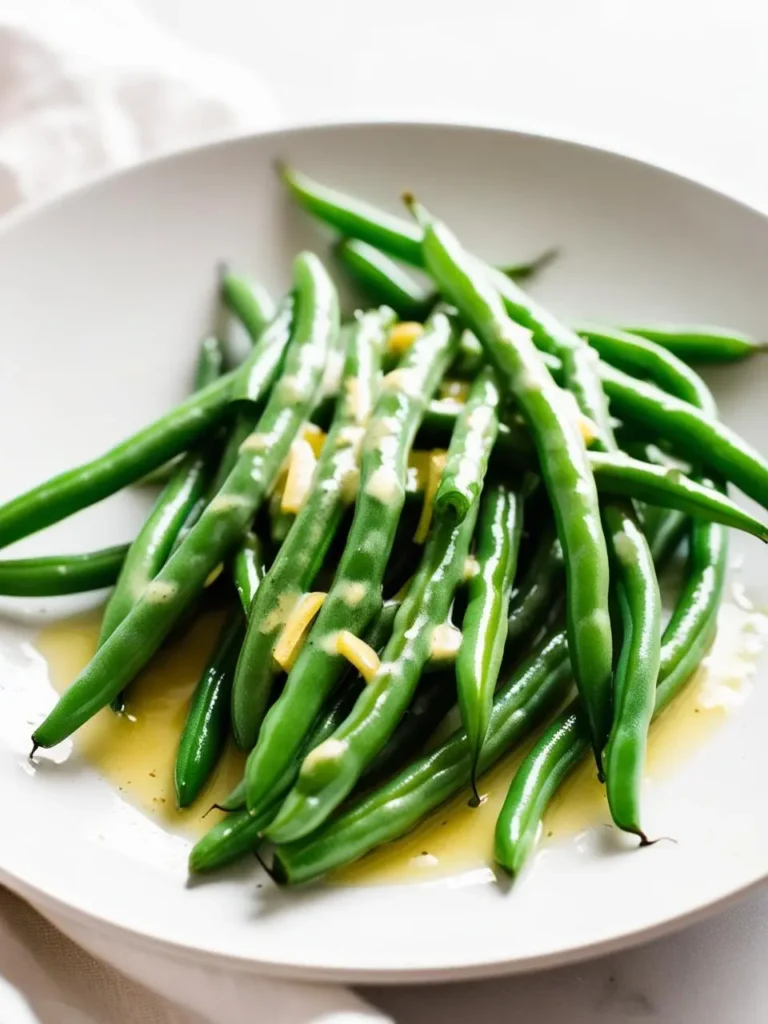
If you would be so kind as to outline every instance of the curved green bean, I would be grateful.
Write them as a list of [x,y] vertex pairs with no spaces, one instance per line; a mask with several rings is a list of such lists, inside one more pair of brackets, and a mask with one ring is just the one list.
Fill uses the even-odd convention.
[[456,676],[459,705],[471,752],[472,766],[472,786],[477,798],[476,775],[480,753],[488,730],[494,693],[500,670],[507,636],[509,604],[515,575],[522,527],[523,498],[502,483],[492,482],[486,487],[481,500],[477,531],[476,552],[477,571],[470,580],[468,588],[468,601],[462,625],[462,642],[456,665]]
[[650,385],[635,379],[606,364],[601,364],[601,376],[606,393],[621,418],[638,424],[646,433],[650,431],[670,442],[680,454],[714,470],[764,507],[768,509],[768,464],[758,451],[742,438],[723,424],[710,418],[701,410]]
[[576,329],[604,361],[635,376],[646,377],[663,390],[702,409],[709,417],[717,417],[716,404],[711,392],[699,375],[672,352],[653,342],[621,330],[594,325],[581,325]]
[[249,534],[246,545],[241,546],[236,557],[241,564],[235,571],[237,577],[236,582],[242,607],[234,609],[222,629],[208,664],[204,670],[193,694],[177,752],[174,776],[178,807],[187,807],[196,799],[206,784],[218,762],[229,735],[231,694],[235,668],[245,633],[245,622],[243,612],[247,613],[264,575],[264,562],[258,538],[253,534]]
[[608,600],[609,571],[607,551],[601,525],[597,491],[577,424],[570,415],[564,398],[543,365],[528,333],[517,326],[506,313],[500,297],[475,259],[464,252],[455,237],[442,225],[431,221],[425,212],[413,207],[424,229],[423,249],[425,261],[440,289],[458,308],[485,348],[518,405],[536,444],[541,470],[554,509],[557,528],[566,561],[568,624],[576,680],[589,717],[596,759],[599,765],[610,725],[612,645]]
[[359,637],[378,614],[382,603],[381,586],[404,502],[408,453],[425,408],[454,354],[458,339],[450,318],[440,311],[435,311],[424,333],[405,354],[398,368],[385,379],[364,438],[360,482],[354,517],[333,584],[280,696],[265,716],[257,743],[249,757],[246,768],[249,808],[257,809],[300,748],[303,737],[344,670],[345,660],[328,646],[340,629],[347,629]]
[[276,378],[282,359],[286,338],[283,334],[262,338],[242,365],[182,402],[162,417],[97,458],[58,475],[0,506],[0,548],[53,524],[137,481],[192,446],[231,411],[232,402],[257,402],[266,394]]
[[329,344],[338,329],[338,305],[335,288],[319,260],[311,254],[301,254],[293,264],[297,307],[294,330],[278,385],[273,389],[255,432],[244,441],[237,463],[219,493],[119,627],[97,653],[32,736],[34,745],[48,747],[62,741],[110,701],[148,661],[188,606],[202,590],[211,571],[228,555],[244,534],[278,472],[297,433],[311,410],[321,379]]
[[555,607],[564,590],[564,566],[562,549],[553,523],[546,526],[538,540],[535,553],[518,586],[513,590],[510,602],[505,653],[505,661],[518,656],[523,641],[534,638],[536,634],[544,625]]
[[[409,274],[396,262],[379,249],[359,239],[342,238],[334,245],[334,252],[340,264],[373,305],[383,304],[393,308],[402,321],[419,321],[425,318],[438,300],[436,293],[426,288]],[[548,249],[532,261],[501,268],[504,274],[519,282],[532,279],[557,257],[557,249]]]
[[479,498],[490,454],[499,429],[499,410],[501,398],[496,372],[492,367],[485,367],[473,382],[466,404],[458,415],[447,453],[446,462],[434,499],[434,508],[436,516],[451,516],[455,522],[460,522]]
[[[397,776],[306,838],[277,848],[275,852],[273,871],[278,881],[293,884],[305,882],[360,857],[377,846],[403,835],[428,813],[468,785],[471,773],[471,756],[467,737],[462,728],[435,750],[401,772]],[[480,770],[486,770],[545,718],[567,693],[572,681],[564,631],[546,640],[510,678],[495,697],[487,739],[481,754]]]
[[624,330],[660,345],[687,362],[698,363],[727,363],[743,359],[766,349],[766,343],[741,332],[703,325],[660,324],[626,327]]
[[434,293],[423,286],[384,253],[364,242],[354,239],[342,238],[333,247],[334,255],[349,276],[372,304],[389,306],[402,321],[422,321],[436,301]]
[[392,636],[384,651],[380,670],[363,690],[349,716],[328,740],[305,758],[295,784],[265,835],[273,842],[282,843],[301,838],[321,825],[351,791],[368,765],[391,737],[411,701],[430,653],[435,630],[446,621],[456,589],[462,578],[479,508],[475,501],[461,523],[446,521],[437,523],[427,540],[421,562],[396,617]]
[[623,635],[613,683],[613,721],[604,755],[604,765],[607,795],[612,817],[617,827],[640,836],[643,842],[647,841],[640,824],[640,791],[647,747],[647,736],[652,714],[660,660],[662,606],[660,592],[650,548],[630,504],[612,503],[604,508],[603,519],[616,566],[615,588]]
[[55,555],[0,561],[0,594],[21,597],[39,597],[58,596],[100,589],[111,585],[116,581],[128,550],[129,545],[119,545],[101,550],[73,555]]
[[[130,547],[115,587],[105,607],[98,644],[104,643],[130,611],[147,586],[164,565],[189,514],[204,494],[212,473],[212,465],[218,446],[215,439],[187,453],[175,469],[170,479],[157,499],[148,517]],[[195,377],[194,390],[199,391],[220,377],[223,362],[223,350],[217,338],[207,337],[201,345]]]
[[[216,474],[210,486],[210,497],[218,493],[237,462],[241,446],[256,425],[261,411],[257,404],[264,391],[258,373],[242,372],[233,393],[233,402],[237,403],[236,411],[229,429]],[[260,334],[256,347],[283,352],[290,341],[293,326],[295,307],[294,296],[289,294],[280,304],[273,320]]]
[[[549,801],[568,775],[584,757],[588,749],[587,728],[576,703],[555,720],[538,741],[524,760],[514,778],[497,824],[496,837],[496,860],[511,874],[517,874],[535,845],[541,819]],[[724,584],[727,564],[727,531],[722,525],[694,524],[688,577],[676,604],[676,609],[664,632],[660,655],[658,682],[655,696],[654,715],[658,714],[684,685],[701,660],[711,640]]]
[[179,744],[174,769],[174,778],[177,806],[181,808],[188,807],[199,796],[217,764],[226,743],[230,725],[229,704],[235,665],[244,634],[243,614],[237,609],[226,621],[210,659],[195,689]]
[[254,746],[278,669],[272,658],[272,651],[290,610],[289,604],[310,588],[324,560],[354,491],[350,495],[350,480],[354,481],[358,471],[360,445],[375,399],[380,380],[380,365],[388,328],[394,316],[390,309],[360,315],[350,339],[342,377],[342,388],[335,415],[316,468],[311,492],[295,519],[263,583],[249,615],[247,635],[239,659],[233,691],[232,718],[236,740],[242,749],[249,750]]
[[250,531],[246,536],[241,544],[237,549],[232,561],[232,573],[235,586],[244,614],[248,615],[254,598],[266,571],[262,546],[258,537]]
[[263,332],[275,318],[277,311],[273,298],[261,284],[243,275],[232,272],[227,265],[222,265],[220,276],[220,292],[223,303],[241,323],[247,332],[253,345],[257,342]]

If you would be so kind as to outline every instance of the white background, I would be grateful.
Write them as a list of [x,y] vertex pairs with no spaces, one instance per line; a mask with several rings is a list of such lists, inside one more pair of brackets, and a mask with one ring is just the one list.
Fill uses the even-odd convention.
[[[385,0],[149,0],[139,2],[188,41],[233,58],[253,69],[273,92],[287,122],[427,117],[534,129],[604,145],[691,175],[768,209],[768,5],[762,0]],[[682,934],[640,949],[570,969],[486,984],[369,991],[369,997],[396,1015],[399,1024],[498,1024],[502,1022],[590,1024],[655,1020],[673,1024],[763,1024],[768,1018],[768,896],[762,896]]]

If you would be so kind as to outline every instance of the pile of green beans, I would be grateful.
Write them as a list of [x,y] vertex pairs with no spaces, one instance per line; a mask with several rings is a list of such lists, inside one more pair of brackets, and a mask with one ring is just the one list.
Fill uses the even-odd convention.
[[[489,267],[411,195],[404,198],[412,218],[396,217],[281,167],[282,177],[297,203],[337,232],[332,254],[370,305],[342,324],[336,288],[323,262],[311,252],[296,256],[290,292],[277,304],[261,285],[223,263],[218,270],[222,307],[240,322],[252,347],[240,366],[228,370],[226,338],[207,338],[200,349],[193,396],[104,455],[61,474],[0,506],[0,545],[12,544],[168,466],[165,486],[133,543],[90,553],[0,560],[0,594],[47,598],[112,586],[96,655],[32,734],[33,750],[61,743],[104,706],[132,700],[129,685],[184,617],[197,614],[213,579],[228,605],[219,637],[190,700],[173,773],[179,807],[203,797],[230,739],[248,755],[242,780],[220,805],[226,813],[191,850],[190,870],[208,873],[269,843],[273,878],[282,885],[310,881],[402,835],[445,801],[469,787],[479,801],[485,771],[537,728],[544,728],[514,777],[496,827],[495,858],[503,869],[516,876],[534,849],[547,803],[570,771],[591,752],[615,825],[645,842],[640,788],[651,721],[684,686],[712,642],[725,578],[728,527],[768,542],[767,524],[729,497],[729,484],[768,508],[768,461],[720,421],[713,396],[691,363],[743,360],[765,346],[738,332],[697,326],[566,325],[522,290],[552,259],[553,249],[529,263]],[[663,631],[659,574],[683,541],[689,556],[669,622]],[[436,746],[434,733],[457,704],[462,727]]]

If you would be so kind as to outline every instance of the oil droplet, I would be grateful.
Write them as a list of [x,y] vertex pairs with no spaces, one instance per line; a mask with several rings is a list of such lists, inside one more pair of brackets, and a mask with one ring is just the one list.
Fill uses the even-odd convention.
[[[177,748],[194,688],[207,662],[222,625],[222,613],[205,613],[166,644],[129,688],[125,712],[119,715],[104,708],[75,735],[75,750],[120,791],[123,797],[164,826],[202,833],[221,816],[215,810],[202,819],[213,803],[223,800],[243,775],[244,757],[233,749],[226,751],[210,784],[191,807],[182,811],[176,808],[173,774]],[[50,625],[39,633],[34,644],[47,663],[50,682],[58,692],[63,692],[85,666],[96,651],[101,619],[101,609]]]

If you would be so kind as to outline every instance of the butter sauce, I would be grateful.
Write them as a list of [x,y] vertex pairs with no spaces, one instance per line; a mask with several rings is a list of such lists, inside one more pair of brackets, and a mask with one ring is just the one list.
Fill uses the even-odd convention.
[[[228,749],[211,784],[192,808],[180,812],[175,805],[173,767],[177,746],[194,686],[209,656],[222,621],[219,613],[207,613],[167,645],[131,687],[124,716],[102,710],[76,737],[78,752],[129,801],[163,825],[199,834],[217,819],[218,811],[204,816],[213,803],[224,798],[242,776],[243,755]],[[687,688],[651,728],[647,773],[649,781],[665,777],[747,698],[759,655],[768,639],[768,617],[754,609],[736,584],[732,599],[721,607],[714,646]],[[482,803],[478,808],[468,806],[468,791],[438,811],[407,836],[376,851],[358,863],[334,874],[336,884],[357,885],[427,881],[470,872],[490,872],[495,822],[512,777],[530,742],[481,778]],[[544,842],[562,839],[610,821],[603,790],[589,761],[580,766],[553,801],[544,821]],[[36,648],[47,662],[51,684],[60,692],[74,679],[96,650],[101,614],[100,610],[47,626],[37,637]]]

